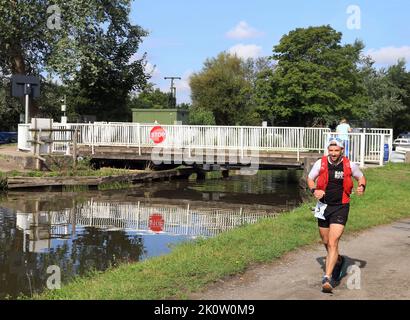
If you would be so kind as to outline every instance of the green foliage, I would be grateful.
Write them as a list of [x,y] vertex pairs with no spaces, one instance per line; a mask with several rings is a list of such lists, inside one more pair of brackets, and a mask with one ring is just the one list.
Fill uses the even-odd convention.
[[361,42],[357,41],[353,44],[340,45],[342,34],[335,31],[329,26],[319,26],[321,27],[298,28],[290,32],[282,37],[279,44],[274,47],[274,52],[271,58],[277,61],[275,72],[268,72],[265,76],[268,83],[259,81],[258,86],[258,104],[264,113],[270,112],[273,118],[279,121],[289,121],[294,124],[307,126],[316,124],[320,122],[325,123],[343,116],[348,117],[354,115],[354,109],[357,105],[357,100],[363,93],[360,84],[360,78],[357,66],[363,46]]
[[[72,115],[83,114],[97,115],[97,120],[128,120],[132,117],[126,103],[129,91],[143,89],[149,76],[144,73],[145,55],[136,59],[136,54],[143,37],[148,34],[144,29],[129,22],[130,0],[103,1],[75,0],[70,1],[56,0],[52,2],[41,0],[30,1],[0,0],[0,77],[7,77],[11,74],[38,74],[46,72],[50,77],[60,79],[66,87],[60,91],[67,91],[67,104]],[[56,117],[60,106],[60,93],[57,86],[50,84],[51,88],[46,84],[42,100],[32,105],[32,115],[48,115]],[[47,13],[47,9],[51,4],[58,6],[62,13],[60,28],[48,29],[48,22],[54,22],[53,17],[54,11]],[[11,108],[11,104],[1,104],[0,112],[4,113]],[[16,122],[17,112],[12,112],[13,119],[8,122]]]
[[216,123],[214,115],[212,111],[204,109],[200,107],[193,107],[190,109],[189,118],[189,124],[194,125],[215,125]]
[[47,28],[47,20],[48,16],[47,12],[48,2],[43,0],[31,1],[0,0],[0,74],[7,75],[17,73],[39,73],[41,66],[51,53],[52,43],[56,41],[57,32],[51,32]]
[[410,71],[406,71],[406,67],[405,66],[406,62],[404,59],[400,59],[396,64],[388,68],[387,73],[390,80],[398,89],[396,93],[403,104],[403,108],[392,110],[392,126],[397,133],[410,130]]
[[247,78],[247,69],[244,61],[236,56],[225,53],[221,53],[215,58],[207,59],[201,71],[192,75],[190,79],[191,94],[194,110],[199,113],[199,119],[209,121],[211,118],[203,111],[209,111],[213,113],[217,125],[237,125],[242,122],[244,114],[248,113],[249,109],[250,94],[252,87],[250,82]]
[[396,126],[396,122],[402,122],[404,113],[403,112],[407,108],[403,101],[407,94],[405,89],[400,87],[400,80],[406,76],[410,79],[409,74],[405,72],[404,61],[400,62],[396,65],[389,67],[387,70],[383,68],[379,70],[374,69],[372,66],[373,62],[369,60],[362,70],[364,82],[368,97],[366,118],[376,127],[388,127],[392,128]]
[[19,122],[20,114],[23,110],[22,106],[17,99],[10,97],[11,85],[7,78],[2,80],[0,76],[0,131],[17,131],[17,125]]
[[132,96],[129,102],[129,108],[144,109],[162,109],[169,108],[169,94],[162,92],[159,88],[154,89],[152,84],[148,84],[140,94]]
[[77,170],[93,170],[94,168],[91,162],[91,158],[89,157],[83,157],[78,160],[76,166]]
[[44,172],[43,171],[39,171],[38,170],[34,171],[30,171],[25,174],[25,176],[32,177],[41,177],[45,176]]
[[0,175],[0,192],[7,190],[7,177]]
[[[57,84],[56,82],[53,82],[51,78],[43,79],[41,86],[41,95],[38,101],[38,116],[41,117],[53,118],[56,121],[60,122],[61,116],[63,115],[61,111],[62,99],[68,90],[67,86]],[[72,117],[71,110],[67,114]]]

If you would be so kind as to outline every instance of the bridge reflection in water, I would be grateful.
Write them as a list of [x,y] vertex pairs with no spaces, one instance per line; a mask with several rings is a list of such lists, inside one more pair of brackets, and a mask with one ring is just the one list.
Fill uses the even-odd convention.
[[0,210],[0,299],[7,297],[15,298],[20,294],[30,295],[43,290],[50,275],[46,268],[55,264],[61,269],[62,283],[68,282],[78,275],[84,275],[93,270],[104,270],[121,262],[135,262],[172,251],[170,245],[198,237],[209,237],[244,224],[253,223],[261,218],[278,214],[266,208],[254,210],[247,206],[230,205],[226,208],[208,208],[198,207],[198,202],[190,201],[181,205],[158,203],[147,201],[127,202],[101,198],[97,199],[91,197],[85,201],[74,198],[65,203],[57,197],[46,200],[21,199],[1,203]]
[[77,228],[92,227],[99,228],[108,231],[121,230],[131,232],[135,234],[164,234],[177,236],[182,235],[192,238],[199,236],[209,237],[244,224],[251,224],[262,218],[274,216],[278,214],[265,209],[253,210],[241,207],[231,209],[209,208],[192,208],[189,204],[182,206],[168,206],[152,204],[139,201],[134,203],[96,201],[91,199],[84,203],[78,204],[73,208],[69,208],[57,211],[42,211],[35,213],[24,213],[17,210],[16,227],[24,232],[24,238],[23,249],[32,252],[40,252],[51,247],[51,239],[68,239],[75,235]]

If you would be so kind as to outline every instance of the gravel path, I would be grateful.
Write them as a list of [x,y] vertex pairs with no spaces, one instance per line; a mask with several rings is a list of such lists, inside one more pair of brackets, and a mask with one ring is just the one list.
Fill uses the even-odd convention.
[[389,225],[373,228],[355,235],[343,236],[340,244],[341,252],[347,259],[344,268],[347,272],[349,266],[354,266],[349,269],[351,273],[346,272],[340,283],[334,290],[332,294],[321,293],[321,278],[323,274],[323,263],[325,252],[323,245],[315,245],[307,248],[295,250],[282,258],[272,263],[252,267],[242,274],[213,284],[203,291],[191,295],[191,299],[243,299],[254,300],[277,299],[387,299],[410,299],[410,219],[405,219]]

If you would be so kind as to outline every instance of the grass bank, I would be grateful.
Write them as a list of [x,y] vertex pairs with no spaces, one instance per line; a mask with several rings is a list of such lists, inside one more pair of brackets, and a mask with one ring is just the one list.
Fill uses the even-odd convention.
[[19,176],[24,177],[63,177],[86,176],[93,176],[97,177],[119,175],[125,175],[139,172],[143,172],[145,170],[138,170],[122,169],[112,168],[90,169],[85,169],[74,170],[56,171],[44,171],[36,170],[24,172],[14,170],[7,172],[0,172],[0,178],[15,177]]
[[[218,279],[244,271],[249,266],[256,263],[269,262],[296,248],[319,242],[316,222],[309,209],[313,203],[307,203],[296,209],[273,219],[265,219],[255,224],[244,226],[209,239],[202,239],[176,246],[171,254],[154,258],[138,263],[122,265],[113,269],[87,277],[79,278],[69,284],[63,285],[61,290],[47,291],[34,298],[41,299],[143,299],[186,298],[189,294]],[[410,216],[410,202],[406,201],[410,190],[410,164],[397,164],[366,170],[368,185],[365,197],[352,196],[352,205],[346,232],[350,233]]]

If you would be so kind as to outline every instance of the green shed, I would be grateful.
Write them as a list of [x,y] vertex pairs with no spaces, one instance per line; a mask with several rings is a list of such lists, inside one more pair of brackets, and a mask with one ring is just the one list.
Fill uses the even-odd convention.
[[132,109],[132,121],[138,123],[153,123],[157,122],[158,124],[171,125],[179,123],[182,124],[188,124],[188,119],[189,111],[184,109]]

